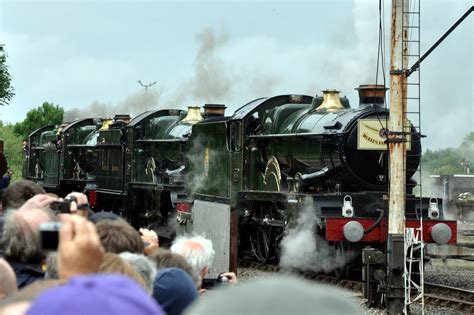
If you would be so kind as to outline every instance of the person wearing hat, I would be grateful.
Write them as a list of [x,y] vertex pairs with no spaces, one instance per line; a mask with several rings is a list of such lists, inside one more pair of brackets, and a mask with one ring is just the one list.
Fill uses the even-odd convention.
[[158,303],[162,306],[168,315],[181,315],[185,309],[191,305],[198,297],[198,292],[192,278],[183,270],[179,268],[165,268],[160,270],[159,270],[153,284],[153,296]]

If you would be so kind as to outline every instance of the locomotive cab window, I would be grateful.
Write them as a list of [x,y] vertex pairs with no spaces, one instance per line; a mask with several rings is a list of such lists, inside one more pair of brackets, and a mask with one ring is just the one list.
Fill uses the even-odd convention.
[[228,130],[228,138],[227,136],[228,142],[228,147],[229,151],[234,152],[240,152],[241,148],[240,144],[241,140],[241,123],[239,122],[232,122],[234,123],[230,123]]

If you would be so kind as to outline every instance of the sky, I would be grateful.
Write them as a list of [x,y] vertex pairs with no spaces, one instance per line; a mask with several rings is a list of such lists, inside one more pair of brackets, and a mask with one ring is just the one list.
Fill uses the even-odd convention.
[[[0,108],[0,120],[13,123],[25,119],[27,112],[47,101],[64,106],[67,119],[83,116],[107,117],[114,113],[128,113],[135,115],[147,109],[172,108],[223,102],[228,107],[227,114],[255,98],[288,93],[318,95],[325,89],[336,89],[349,98],[353,107],[358,105],[356,86],[376,82],[379,13],[379,1],[325,1],[104,1],[0,1],[0,43],[4,43],[11,76],[16,95],[9,105]],[[466,134],[474,130],[473,79],[474,15],[470,15],[421,65],[421,132],[427,136],[422,142],[425,150],[459,146]],[[421,2],[421,53],[426,51],[473,3],[469,0],[427,0]],[[384,1],[385,77],[389,85],[390,1]],[[147,92],[136,80],[146,84],[157,81]],[[378,83],[384,82],[381,70],[377,77]]]

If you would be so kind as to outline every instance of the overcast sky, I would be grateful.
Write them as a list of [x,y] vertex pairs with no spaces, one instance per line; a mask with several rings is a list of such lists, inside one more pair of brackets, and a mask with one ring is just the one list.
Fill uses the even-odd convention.
[[[46,101],[62,105],[71,117],[80,115],[99,116],[116,112],[136,114],[146,109],[181,107],[211,103],[226,103],[229,114],[238,107],[258,97],[287,93],[321,94],[322,89],[338,89],[351,100],[352,107],[358,104],[355,86],[375,82],[378,29],[378,1],[281,1],[277,2],[263,1],[101,1],[0,1],[0,42],[4,43],[16,95],[10,105],[0,109],[0,119],[9,122],[22,121],[28,111]],[[435,149],[459,145],[466,134],[474,129],[473,80],[473,18],[472,14],[449,38],[423,62],[421,72],[422,132],[428,136],[423,143],[425,148]],[[471,6],[472,0],[422,1],[421,21],[421,51],[425,51]],[[385,0],[386,32],[386,66],[389,67],[390,2]],[[143,87],[136,80],[146,83],[156,81],[145,100]]]

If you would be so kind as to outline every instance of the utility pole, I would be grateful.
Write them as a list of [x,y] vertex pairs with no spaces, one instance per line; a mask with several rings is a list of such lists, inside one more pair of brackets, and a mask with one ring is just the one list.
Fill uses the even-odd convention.
[[147,94],[148,88],[156,84],[157,82],[155,81],[148,84],[145,84],[141,82],[141,80],[136,81],[143,87],[145,88],[145,112],[147,109],[147,98],[148,100]]
[[404,307],[404,266],[405,262],[404,249],[406,174],[406,141],[404,125],[406,121],[406,95],[407,89],[406,80],[408,57],[408,45],[404,45],[407,39],[408,19],[405,13],[409,11],[408,0],[392,0],[391,29],[391,46],[390,85],[390,116],[388,126],[389,130],[387,140],[389,142],[390,162],[389,219],[387,251],[388,273],[387,294],[387,310],[389,314],[402,314]]

